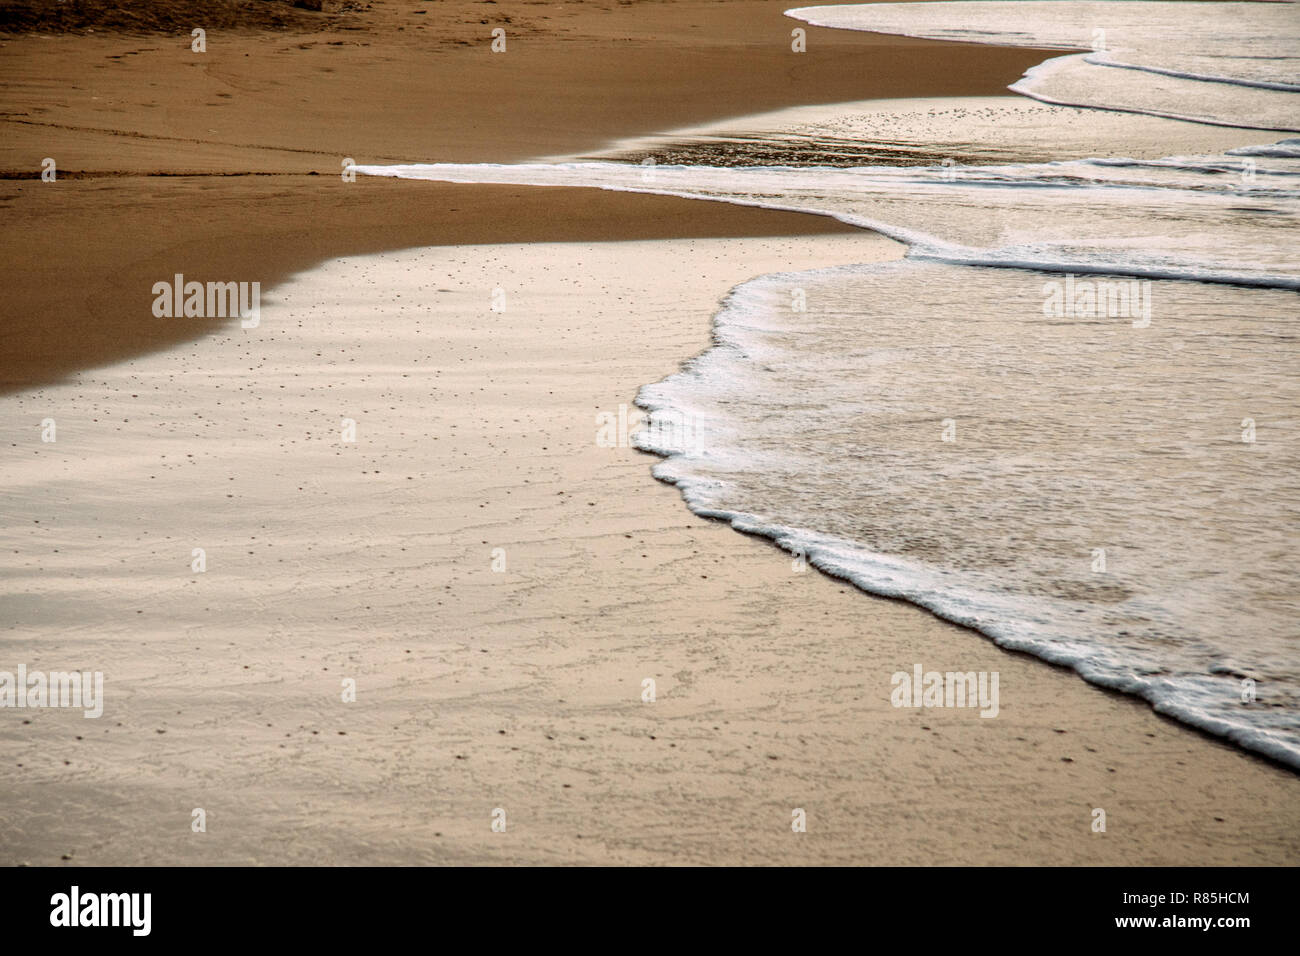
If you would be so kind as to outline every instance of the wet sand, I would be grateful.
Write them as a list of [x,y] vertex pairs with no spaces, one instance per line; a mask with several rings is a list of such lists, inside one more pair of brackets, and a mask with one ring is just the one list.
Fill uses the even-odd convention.
[[[792,67],[780,4],[608,4],[527,16],[503,61],[468,18],[465,44],[417,39],[404,4],[361,32],[209,35],[208,61],[191,67],[185,41],[97,36],[8,39],[0,54],[12,110],[4,147],[7,255],[17,277],[6,296],[2,481],[5,666],[103,670],[106,714],[96,721],[69,710],[3,711],[0,745],[8,782],[0,808],[0,862],[44,865],[198,863],[1288,863],[1297,857],[1297,780],[1289,773],[904,604],[870,598],[722,525],[697,518],[648,473],[653,457],[597,442],[595,421],[708,345],[709,317],[727,288],[760,272],[898,256],[898,245],[820,219],[651,196],[339,179],[339,161],[508,160],[593,150],[609,140],[802,102],[998,91],[1041,55],[809,30],[809,52]],[[261,327],[153,319],[151,287],[173,275],[265,282]],[[1000,714],[891,708],[890,674],[920,661],[930,668],[1001,672]],[[70,172],[53,185],[26,178],[51,154]],[[478,18],[478,5],[446,3],[452,17]],[[58,442],[39,441],[44,418],[58,421]],[[192,572],[192,548],[204,547],[208,570]],[[791,832],[793,810],[807,811],[807,833]],[[1107,833],[1093,833],[1093,809],[1107,810]],[[504,313],[488,307],[496,287],[508,290]],[[343,418],[357,422],[357,442],[341,441]],[[193,809],[206,810],[207,833],[192,832]]]

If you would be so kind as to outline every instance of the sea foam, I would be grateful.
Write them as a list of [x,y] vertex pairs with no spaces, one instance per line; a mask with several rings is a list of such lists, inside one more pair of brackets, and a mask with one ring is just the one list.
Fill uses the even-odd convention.
[[[713,347],[637,397],[651,415],[697,423],[692,447],[658,446],[652,427],[638,441],[665,456],[654,474],[679,486],[690,509],[761,535],[871,592],[905,598],[1015,648],[1070,667],[1093,682],[1140,696],[1159,711],[1300,768],[1300,573],[1292,549],[1300,534],[1300,370],[1294,321],[1300,269],[1293,242],[1300,216],[1300,139],[1248,140],[1240,148],[1184,156],[1084,156],[1056,161],[892,166],[728,166],[595,162],[357,167],[367,174],[448,181],[601,187],[828,215],[908,243],[904,262],[761,276],[732,290],[715,318]],[[1093,52],[1050,59],[1012,88],[1041,101],[1264,130],[1296,130],[1295,60],[1300,24],[1290,4],[987,2],[800,8],[791,15],[824,26]],[[1077,111],[1034,107],[1039,139]],[[855,113],[833,123],[836,142],[852,141]],[[993,154],[999,145],[972,138],[972,153]],[[858,139],[869,141],[876,126],[859,125]]]

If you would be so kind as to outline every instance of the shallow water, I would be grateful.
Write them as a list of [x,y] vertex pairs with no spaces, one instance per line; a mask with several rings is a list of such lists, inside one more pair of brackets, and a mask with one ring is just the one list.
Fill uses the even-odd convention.
[[1099,3],[1070,0],[984,0],[980,2],[888,3],[801,7],[787,14],[815,25],[945,40],[1089,51],[1055,58],[1033,70],[1012,89],[1045,102],[1128,111],[1248,128],[1300,131],[1300,117],[1293,94],[1300,90],[1300,10],[1291,2],[1214,3],[1151,2],[1147,0],[1105,0]]
[[1014,647],[1068,665],[1094,681],[1140,695],[1170,714],[1287,761],[1295,759],[1300,686],[1295,623],[1300,612],[1292,547],[1300,534],[1300,474],[1296,337],[1287,319],[1295,294],[1188,282],[1155,282],[1159,320],[1142,329],[1123,317],[1042,314],[1046,276],[934,263],[904,263],[767,276],[736,289],[715,321],[716,346],[677,375],[641,391],[638,401],[671,421],[691,422],[693,442],[664,448],[662,428],[649,431],[642,444],[670,455],[655,474],[678,484],[692,510],[729,519],[874,592],[907,598]]
[[[910,257],[901,263],[761,276],[732,290],[715,320],[715,347],[637,397],[655,416],[640,445],[667,456],[654,473],[679,485],[690,508],[765,535],[870,591],[906,598],[1012,646],[1067,665],[1094,682],[1139,695],[1170,715],[1300,768],[1300,568],[1291,550],[1300,536],[1300,363],[1294,323],[1300,265],[1293,242],[1300,219],[1300,139],[1260,146],[1258,134],[1242,134],[1240,148],[1158,158],[1112,148],[1057,162],[878,164],[702,165],[593,162],[360,167],[366,173],[452,181],[595,186],[818,212],[907,241]],[[1099,10],[1109,18],[1107,54],[1134,70],[1078,58],[1032,73],[1017,89],[1041,97],[1046,73],[1073,100],[1168,115],[1173,86],[1217,124],[1228,100],[1235,120],[1272,128],[1278,102],[1298,102],[1280,78],[1300,32],[1292,5],[1197,4],[1197,25],[1181,45],[1158,41],[1180,22],[1173,4],[1061,4],[1017,3],[1016,43],[1060,46]],[[862,28],[863,18],[893,17],[889,31],[936,37],[945,30],[1008,41],[1003,3],[874,5],[861,12],[799,12],[813,21]],[[1051,155],[1081,111],[1034,106],[1019,113],[1016,156]],[[880,115],[848,110],[786,141],[798,148],[829,141],[880,144]],[[961,140],[976,159],[1006,151],[1006,137],[972,115],[949,124],[935,155]],[[745,141],[751,155],[780,154],[782,138],[769,132]],[[1170,71],[1202,76],[1212,60],[1224,82],[1169,76]],[[1249,29],[1234,27],[1242,7],[1260,8]],[[1272,31],[1268,47],[1252,45],[1259,30]],[[1158,136],[1169,121],[1141,118]]]

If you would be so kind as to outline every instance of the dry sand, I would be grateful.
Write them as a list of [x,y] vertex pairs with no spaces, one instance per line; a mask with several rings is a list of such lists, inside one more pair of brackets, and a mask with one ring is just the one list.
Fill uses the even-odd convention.
[[[232,35],[232,49],[190,68],[183,43],[97,37],[10,40],[0,53],[11,108],[40,118],[6,125],[5,168],[37,169],[47,136],[66,135],[67,168],[132,174],[7,184],[5,251],[18,279],[7,289],[3,489],[4,663],[104,670],[107,713],[95,721],[68,710],[9,711],[0,728],[7,783],[0,809],[0,862],[60,863],[735,862],[776,863],[1286,863],[1296,858],[1300,804],[1294,775],[1153,715],[1142,703],[1101,691],[904,604],[870,598],[818,573],[795,573],[787,554],[692,515],[648,473],[652,457],[596,445],[595,413],[613,410],[708,344],[708,318],[727,287],[761,272],[898,255],[897,245],[815,219],[653,197],[336,179],[337,160],[504,160],[593,149],[608,140],[811,100],[996,91],[1040,55],[810,31],[810,57],[789,68],[778,4],[680,4],[603,11],[593,4],[555,25],[557,43],[514,76],[513,99],[484,78],[499,65],[477,46],[425,48],[384,19],[360,33],[371,46],[329,47],[334,36]],[[148,313],[151,282],[171,276],[274,281],[323,259],[415,244],[440,247],[330,263],[267,292],[261,328],[160,326]],[[913,665],[1001,673],[1001,715],[891,708],[889,676]],[[144,45],[160,48],[106,68],[84,92],[52,106],[49,76],[77,76],[102,55]],[[237,67],[238,43],[273,60],[255,79]],[[756,236],[803,231],[799,237],[600,242],[667,236]],[[158,177],[167,168],[278,175]],[[197,98],[181,81],[189,70],[213,85]],[[59,421],[58,443],[39,442],[42,418]],[[206,548],[209,571],[190,574],[191,548]],[[357,443],[339,442],[341,418],[358,421]],[[506,312],[488,311],[490,289],[507,289]],[[808,833],[791,833],[792,809],[808,811]],[[193,808],[207,810],[207,834],[190,832]],[[340,701],[342,679],[357,680],[357,703]],[[406,266],[410,285],[372,285]],[[1107,810],[1107,833],[1091,832],[1093,808]],[[493,809],[506,810],[507,832],[491,832]],[[645,677],[657,681],[657,701],[641,701]],[[492,572],[493,548],[504,548],[506,571]]]

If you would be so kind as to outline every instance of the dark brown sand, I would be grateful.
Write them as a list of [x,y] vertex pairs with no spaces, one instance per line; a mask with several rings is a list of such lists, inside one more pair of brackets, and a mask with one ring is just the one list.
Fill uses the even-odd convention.
[[[523,241],[808,234],[849,231],[829,219],[649,196],[366,180],[343,184],[339,173],[345,156],[360,162],[509,161],[595,149],[613,139],[799,104],[897,96],[998,93],[1044,54],[809,29],[806,54],[791,53],[787,2],[724,2],[513,4],[496,7],[459,2],[325,5],[342,13],[322,15],[259,2],[257,20],[239,25],[179,2],[147,2],[129,23],[138,33],[123,33],[116,3],[79,3],[59,20],[12,14],[7,25],[28,32],[0,37],[0,80],[4,86],[0,252],[8,266],[1,314],[7,344],[0,356],[0,391],[26,389],[205,334],[209,323],[153,317],[151,286],[180,272],[199,281],[260,281],[265,290],[285,276],[336,256],[426,245]],[[207,25],[206,53],[194,53],[186,24]],[[507,53],[490,53],[491,29],[500,22],[507,31]],[[59,179],[51,185],[36,178],[46,156],[56,160]]]

